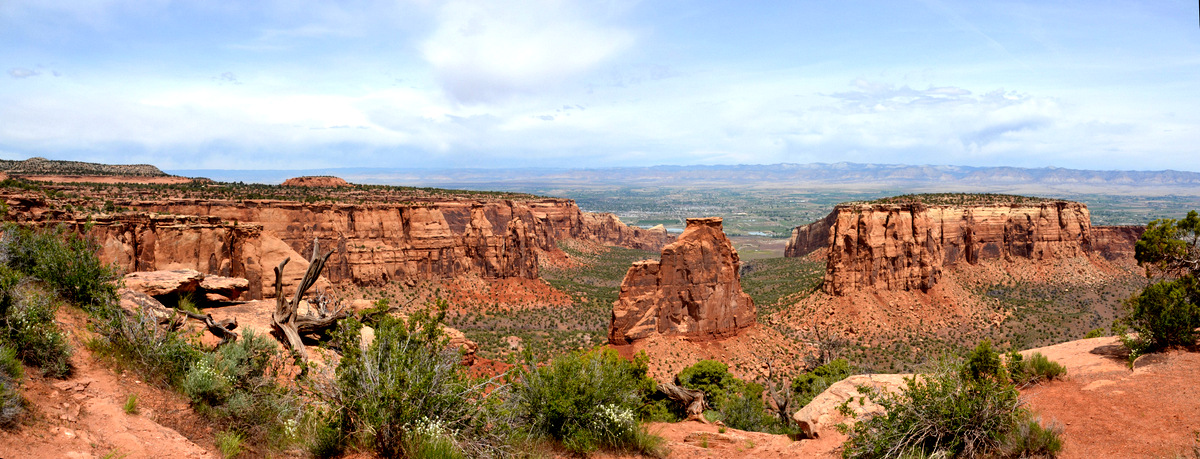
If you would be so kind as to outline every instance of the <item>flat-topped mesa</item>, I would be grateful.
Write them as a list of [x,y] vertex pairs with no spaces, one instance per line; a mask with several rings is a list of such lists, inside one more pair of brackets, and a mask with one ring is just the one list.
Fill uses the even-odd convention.
[[857,289],[895,290],[927,290],[936,284],[944,267],[952,266],[962,261],[972,264],[985,260],[1024,258],[1038,260],[1059,259],[1083,256],[1090,250],[1092,235],[1089,210],[1085,204],[1070,201],[1015,197],[1006,197],[1015,199],[987,201],[973,198],[962,204],[927,203],[918,199],[901,202],[852,203],[839,205],[823,220],[795,228],[785,256],[801,256],[820,246],[817,241],[823,237],[829,252],[823,288],[828,293],[838,295]]
[[304,187],[346,187],[350,185],[347,181],[341,178],[332,176],[303,176],[290,178],[282,182],[281,186]]
[[673,335],[704,339],[714,339],[732,336],[756,323],[755,305],[749,295],[743,292],[740,283],[740,258],[723,231],[721,218],[696,218],[687,220],[687,227],[677,240],[663,248],[660,261],[647,260],[634,263],[623,280],[618,300],[614,303],[609,338],[611,344],[626,344],[657,335]]

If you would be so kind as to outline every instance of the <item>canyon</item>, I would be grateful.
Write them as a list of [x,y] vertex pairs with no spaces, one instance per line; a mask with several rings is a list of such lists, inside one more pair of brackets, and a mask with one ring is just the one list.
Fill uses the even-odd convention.
[[829,248],[822,289],[829,294],[843,295],[853,291],[927,291],[937,283],[944,270],[962,263],[974,265],[989,260],[1055,260],[1083,257],[1094,252],[1111,260],[1132,256],[1133,243],[1141,234],[1141,227],[1092,227],[1087,206],[1078,202],[981,194],[979,202],[947,204],[939,203],[936,197],[893,202],[851,203],[838,205],[826,218],[794,228],[785,252],[786,257],[800,257],[822,248]]

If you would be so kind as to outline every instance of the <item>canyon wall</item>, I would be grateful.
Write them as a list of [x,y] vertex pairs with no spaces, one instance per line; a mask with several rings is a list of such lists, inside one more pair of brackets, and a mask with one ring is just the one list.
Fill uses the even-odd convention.
[[557,241],[570,238],[589,240],[600,243],[652,250],[659,249],[671,239],[665,231],[652,231],[627,226],[609,214],[590,214],[582,212],[571,200],[546,199],[525,201],[447,201],[387,204],[380,203],[352,204],[256,200],[239,201],[199,200],[133,201],[128,206],[141,210],[186,215],[211,215],[225,220],[258,224],[268,233],[276,236],[298,253],[309,253],[314,237],[337,250],[326,265],[326,275],[332,282],[353,282],[359,284],[381,284],[385,282],[448,278],[471,273],[485,278],[538,277],[538,254],[557,250]]
[[730,241],[722,231],[722,218],[687,219],[687,227],[677,240],[664,248],[659,261],[647,260],[634,263],[623,280],[618,300],[614,303],[608,341],[613,344],[626,344],[657,335],[671,335],[705,339],[721,338],[735,335],[741,330],[756,323],[755,306],[749,295],[743,292],[740,283],[740,260]]
[[[1086,204],[1067,201],[1042,201],[1033,203],[954,206],[913,203],[899,204],[847,204],[838,206],[823,220],[794,229],[787,256],[800,256],[820,246],[817,242],[823,235],[830,250],[823,287],[826,292],[839,295],[855,289],[908,290],[928,290],[937,282],[943,268],[961,262],[974,264],[984,260],[1022,258],[1041,260],[1083,256],[1093,248],[1093,233]],[[1122,233],[1104,239],[1118,241]]]
[[784,257],[800,257],[829,245],[830,230],[834,225],[838,215],[835,211],[823,219],[806,225],[802,225],[793,229],[791,238],[787,242],[784,253]]
[[[207,274],[248,279],[250,285],[244,297],[257,300],[274,293],[274,269],[284,258],[291,258],[283,273],[284,295],[291,295],[308,268],[307,258],[292,250],[286,243],[263,231],[259,224],[232,224],[216,217],[161,215],[142,213],[128,213],[117,215],[100,215],[84,220],[60,214],[46,215],[26,223],[42,226],[65,225],[68,229],[78,232],[87,231],[99,244],[98,256],[103,262],[115,265],[121,272],[191,269]],[[322,277],[315,285],[319,288],[327,288],[330,282]]]
[[[250,298],[273,294],[273,267],[287,255],[292,259],[284,274],[304,269],[315,237],[325,249],[336,249],[323,274],[330,282],[377,285],[393,281],[435,280],[473,274],[485,278],[538,278],[539,254],[558,250],[557,241],[570,238],[656,251],[672,239],[663,229],[648,230],[626,226],[610,214],[585,214],[570,200],[448,200],[393,203],[371,202],[359,204],[270,200],[161,199],[118,201],[116,205],[133,209],[132,213],[101,214],[91,229],[101,244],[103,260],[116,263],[125,271],[190,268],[209,274],[244,277],[251,281]],[[79,226],[82,222],[60,202],[32,193],[12,193],[3,197],[8,204],[11,218],[41,224],[63,222]]]
[[1099,254],[1108,260],[1114,260],[1122,258],[1133,258],[1135,244],[1146,230],[1146,226],[1093,226],[1090,242],[1089,251]]

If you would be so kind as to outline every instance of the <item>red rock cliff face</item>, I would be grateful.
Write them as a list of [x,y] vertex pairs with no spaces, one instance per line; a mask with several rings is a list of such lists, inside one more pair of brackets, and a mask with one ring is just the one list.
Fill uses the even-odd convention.
[[656,335],[680,335],[695,338],[718,338],[731,336],[756,322],[755,307],[749,295],[743,292],[740,285],[740,260],[730,241],[723,232],[721,218],[688,219],[686,228],[677,241],[666,246],[659,261],[648,260],[635,263],[628,271],[622,284],[619,298],[614,304],[608,342],[615,344],[626,344]]
[[793,229],[791,237],[787,243],[784,253],[784,257],[800,257],[808,254],[820,248],[829,246],[830,231],[837,219],[837,213],[833,212],[823,219],[806,225],[799,226]]
[[1136,243],[1145,231],[1145,226],[1093,226],[1089,250],[1099,254],[1109,260],[1134,257],[1134,248]]
[[627,227],[611,216],[584,213],[570,200],[547,199],[532,201],[454,201],[388,204],[317,204],[288,201],[261,201],[179,200],[160,202],[132,202],[129,207],[173,214],[215,216],[225,220],[261,224],[264,233],[276,236],[296,252],[309,253],[314,237],[338,249],[326,266],[326,276],[333,282],[352,282],[360,284],[378,284],[394,281],[448,278],[472,273],[485,278],[538,277],[538,252],[557,250],[556,241],[568,238],[592,240],[600,243],[647,249],[661,248],[670,238],[665,231],[657,232]]
[[943,268],[960,262],[977,263],[983,260],[1012,258],[1051,259],[1084,256],[1091,245],[1090,215],[1085,204],[1066,201],[1048,201],[1034,204],[1011,205],[947,206],[912,204],[882,204],[840,205],[824,220],[795,229],[788,247],[796,247],[788,256],[803,256],[800,249],[814,247],[812,240],[825,233],[830,251],[823,288],[831,294],[841,294],[856,289],[907,290],[927,290],[937,282]]
[[[214,217],[137,214],[95,215],[90,221],[61,215],[42,215],[41,219],[25,222],[45,226],[63,224],[76,231],[88,230],[100,246],[98,255],[102,262],[113,264],[123,272],[193,269],[206,274],[247,279],[250,283],[246,298],[257,299],[274,294],[274,268],[285,258],[292,258],[284,271],[284,294],[291,294],[308,268],[307,259],[294,251],[284,242],[262,231],[261,226],[252,224],[233,224]],[[328,280],[320,279],[317,287],[328,287]]]

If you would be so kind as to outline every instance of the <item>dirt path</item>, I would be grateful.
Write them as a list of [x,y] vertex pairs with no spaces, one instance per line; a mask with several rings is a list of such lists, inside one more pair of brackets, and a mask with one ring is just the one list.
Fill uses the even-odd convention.
[[1141,357],[1132,372],[1126,365],[1116,338],[1098,338],[1071,342],[1036,350],[1068,367],[1068,379],[1021,391],[1032,410],[1048,421],[1055,421],[1064,425],[1064,449],[1061,458],[1135,457],[1190,457],[1197,444],[1196,432],[1200,431],[1200,352],[1175,351]]
[[[122,375],[95,362],[79,335],[85,329],[81,312],[68,308],[61,308],[58,319],[71,334],[75,370],[70,378],[63,380],[43,378],[36,370],[29,367],[23,391],[32,413],[20,427],[12,431],[0,430],[0,458],[82,458],[121,457],[129,459],[148,458],[210,458],[219,456],[212,452],[211,432],[180,396],[145,383],[130,375]],[[126,414],[124,406],[130,394],[137,394],[139,410],[134,414]],[[203,447],[164,424],[177,426],[208,445]]]

